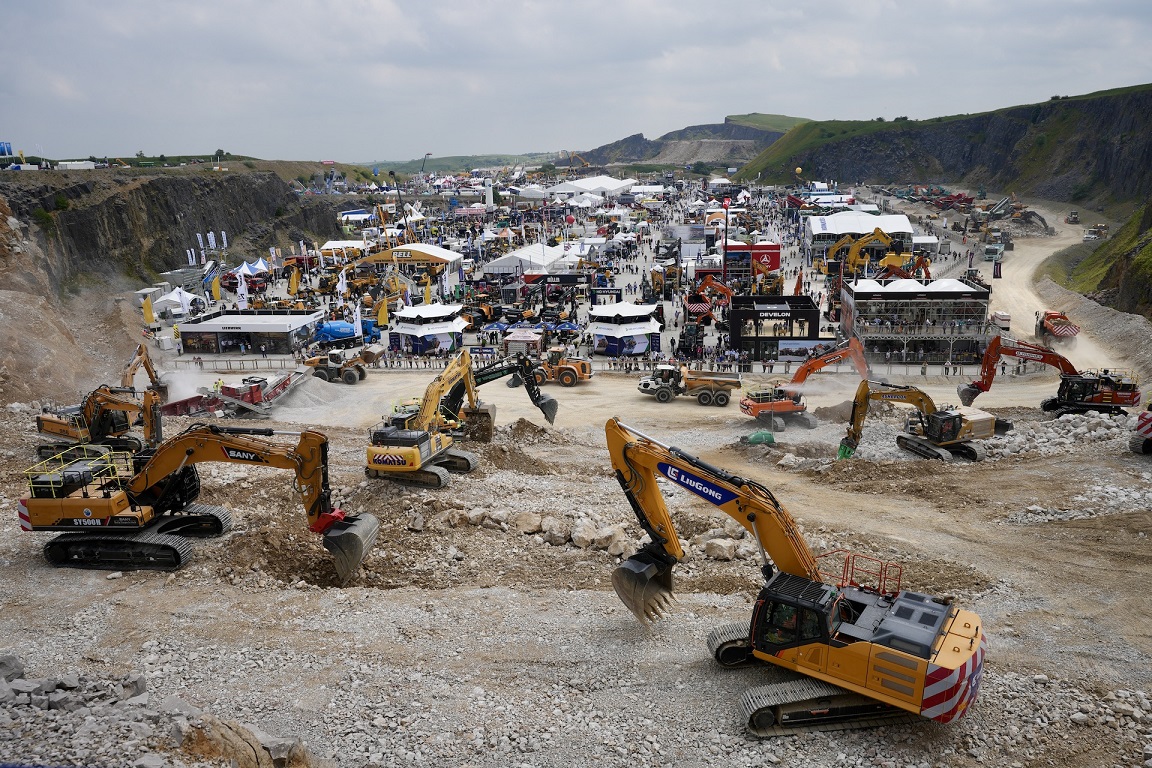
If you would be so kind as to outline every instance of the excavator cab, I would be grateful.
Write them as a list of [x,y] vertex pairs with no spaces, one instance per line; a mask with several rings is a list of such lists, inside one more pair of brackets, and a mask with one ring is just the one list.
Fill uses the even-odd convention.
[[963,423],[963,416],[959,411],[951,410],[942,410],[926,415],[924,419],[925,435],[933,442],[937,444],[948,444],[959,439]]

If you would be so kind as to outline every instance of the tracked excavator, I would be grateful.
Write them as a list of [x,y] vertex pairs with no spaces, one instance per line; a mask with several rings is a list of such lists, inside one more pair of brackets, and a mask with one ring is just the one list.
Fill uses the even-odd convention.
[[136,374],[142,366],[149,377],[150,384],[148,388],[155,391],[159,395],[162,403],[167,397],[168,388],[160,379],[148,353],[146,345],[139,344],[133,357],[123,369],[121,377],[121,387],[128,389],[134,388]]
[[[26,531],[71,531],[46,542],[43,552],[51,565],[74,568],[179,570],[192,553],[187,538],[220,536],[231,527],[231,515],[225,507],[195,503],[201,489],[196,463],[222,462],[290,469],[296,473],[293,485],[304,505],[309,531],[323,535],[322,545],[332,554],[340,581],[345,584],[355,573],[377,538],[379,523],[372,515],[351,516],[332,506],[328,472],[328,440],[317,431],[287,432],[261,428],[231,428],[197,424],[152,449],[132,455],[90,445],[84,457],[57,456],[39,463],[26,472],[29,492],[19,502],[20,526]],[[295,446],[263,439],[278,435],[298,436]]]
[[[77,445],[92,444],[107,446],[111,450],[137,453],[147,447],[156,448],[163,440],[159,394],[151,389],[140,392],[130,388],[114,388],[103,385],[87,395],[81,404],[53,410],[46,410],[36,417],[37,432],[69,441],[48,443],[38,446],[37,453],[42,458],[48,458],[69,450]],[[137,421],[143,425],[144,441],[128,433]]]
[[862,379],[869,379],[869,368],[862,343],[855,336],[851,339],[818,356],[805,361],[799,366],[791,381],[783,386],[749,390],[740,401],[741,412],[762,422],[775,431],[784,431],[788,422],[797,423],[809,429],[815,428],[818,424],[814,416],[807,411],[807,406],[803,398],[801,388],[810,375],[829,365],[850,359]]
[[1140,407],[1141,395],[1135,375],[1127,371],[1112,369],[1078,371],[1068,359],[1053,350],[1046,347],[997,335],[990,341],[982,360],[981,377],[967,385],[958,385],[957,392],[962,404],[971,405],[980,394],[990,389],[997,373],[997,367],[1003,356],[1042,363],[1058,369],[1060,373],[1060,383],[1056,396],[1043,400],[1040,406],[1043,411],[1054,412],[1058,415],[1096,411],[1112,414],[1126,413],[1125,408]]
[[874,400],[907,403],[916,409],[913,415],[906,418],[903,433],[897,437],[897,445],[923,458],[951,461],[955,455],[973,461],[982,461],[986,456],[983,446],[973,441],[991,438],[1011,430],[1011,423],[979,409],[963,406],[948,406],[939,410],[927,394],[915,387],[862,380],[858,387],[854,400],[846,436],[841,441],[838,453],[840,459],[850,458],[858,446],[870,402]]
[[730,668],[761,664],[776,665],[784,680],[745,691],[738,705],[749,732],[758,737],[875,726],[928,718],[947,724],[968,713],[978,696],[987,644],[979,616],[948,599],[902,590],[900,565],[838,550],[814,557],[794,519],[768,488],[758,482],[717,468],[682,450],[663,444],[614,418],[606,423],[606,438],[615,475],[650,542],[612,572],[613,587],[624,604],[644,624],[668,614],[673,598],[673,568],[684,556],[661,486],[695,494],[744,526],[759,547],[764,583],[754,603],[750,621],[717,627],[707,638],[708,652],[721,667]]
[[492,440],[496,405],[481,402],[477,395],[477,387],[508,375],[513,378],[507,383],[510,388],[523,386],[550,424],[554,422],[558,407],[557,400],[541,392],[533,374],[533,364],[525,355],[517,355],[474,370],[468,350],[464,348],[428,386],[415,412],[401,412],[379,422],[370,429],[365,469],[367,477],[385,478],[398,483],[429,488],[442,488],[450,483],[452,473],[464,474],[475,470],[479,459],[475,453],[454,447],[455,439],[465,437],[485,442]]

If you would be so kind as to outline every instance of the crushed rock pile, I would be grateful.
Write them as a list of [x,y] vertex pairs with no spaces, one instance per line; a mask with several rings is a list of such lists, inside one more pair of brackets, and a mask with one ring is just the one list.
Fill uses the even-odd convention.
[[[119,678],[102,678],[68,672],[51,677],[28,677],[23,660],[12,654],[0,655],[0,753],[6,763],[98,765],[104,768],[202,768],[226,765],[235,768],[310,768],[317,765],[301,740],[272,737],[255,727],[220,719],[173,694],[157,699],[147,689],[146,674],[135,672]],[[146,654],[156,649],[157,641],[147,641],[140,649]]]

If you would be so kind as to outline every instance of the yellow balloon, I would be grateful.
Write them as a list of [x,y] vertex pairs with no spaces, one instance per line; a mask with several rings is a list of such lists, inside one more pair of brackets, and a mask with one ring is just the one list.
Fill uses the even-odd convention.
[[795,167],[795,173],[796,175],[800,175],[802,173],[802,169],[801,167],[797,167],[796,169]]

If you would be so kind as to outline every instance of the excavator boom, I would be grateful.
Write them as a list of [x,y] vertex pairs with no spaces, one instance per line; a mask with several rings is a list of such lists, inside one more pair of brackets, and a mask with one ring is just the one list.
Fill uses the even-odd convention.
[[150,380],[150,388],[156,391],[163,399],[167,397],[167,386],[160,379],[148,353],[146,345],[139,344],[133,357],[122,371],[121,386],[128,389],[134,388],[135,375],[142,366],[145,370]]

